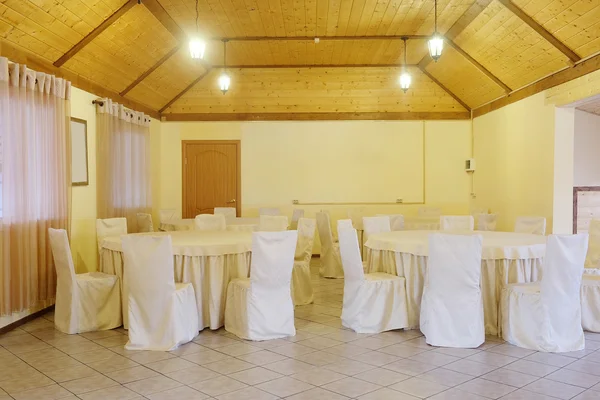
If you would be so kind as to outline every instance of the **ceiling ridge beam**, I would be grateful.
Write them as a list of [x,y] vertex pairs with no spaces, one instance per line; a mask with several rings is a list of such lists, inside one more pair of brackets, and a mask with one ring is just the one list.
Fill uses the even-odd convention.
[[471,112],[471,108],[461,99],[449,89],[434,77],[424,68],[419,66],[420,70],[430,79],[442,89],[462,106],[469,112]]
[[510,0],[498,0],[501,4],[519,18],[563,54],[573,63],[580,61],[581,57],[563,43],[530,16],[517,6]]
[[337,41],[360,40],[394,40],[411,39],[416,40],[420,39],[422,40],[429,39],[431,35],[378,35],[356,36],[317,36],[258,36],[236,37],[216,37],[210,38],[207,40],[216,41],[276,41],[314,41],[315,39],[319,39],[319,41]]
[[240,64],[236,65],[213,65],[213,68],[242,69],[297,69],[320,68],[390,68],[413,67],[417,67],[417,64],[340,64],[273,64],[269,65],[251,64],[243,65],[245,64]]
[[311,112],[289,113],[210,113],[180,113],[162,114],[161,119],[164,121],[286,121],[284,120],[295,121],[334,120],[470,120],[470,112]]
[[52,64],[56,67],[60,67],[73,57],[87,45],[109,27],[130,9],[138,3],[137,0],[129,0],[122,6],[88,34],[57,60]]
[[126,88],[122,91],[120,93],[121,96],[124,96],[140,83],[153,72],[157,69],[170,58],[176,53],[180,50],[180,45],[178,45],[166,54],[150,68],[142,74]]
[[192,82],[185,88],[175,96],[161,108],[158,112],[161,114],[176,101],[180,98],[191,89],[199,82],[205,77],[209,74],[213,67],[209,67],[197,78]]

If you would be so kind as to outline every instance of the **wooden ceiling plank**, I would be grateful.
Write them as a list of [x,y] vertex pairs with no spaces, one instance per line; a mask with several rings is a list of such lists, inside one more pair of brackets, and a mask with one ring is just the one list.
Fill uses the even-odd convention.
[[180,46],[176,46],[146,71],[142,74],[126,88],[122,91],[120,93],[121,96],[125,96],[129,92],[147,77],[153,72],[157,69],[171,57],[175,54],[180,50]]
[[142,3],[153,15],[178,41],[183,42],[187,39],[186,35],[184,32],[168,13],[157,0],[143,0]]
[[497,0],[525,23],[562,53],[574,63],[580,61],[581,57],[554,36],[541,25],[517,6],[510,0]]
[[461,99],[445,86],[429,73],[426,69],[419,66],[420,70],[430,79],[435,83],[449,95],[453,98],[462,106],[468,111],[470,112],[471,108]]
[[[270,64],[272,65],[250,64],[228,65],[227,64],[226,69],[281,69],[286,68],[299,69],[322,68],[398,68],[404,66],[404,64],[396,64]],[[225,68],[225,65],[213,65],[213,68]],[[408,64],[405,66],[412,67],[418,66],[413,64]]]
[[264,36],[255,36],[233,37],[213,37],[208,40],[221,41],[225,40],[230,41],[307,41],[313,41],[317,38],[321,41],[344,41],[367,40],[394,40],[392,39],[401,40],[402,38],[413,39],[429,39],[430,35],[374,35],[352,36],[342,36]]
[[213,67],[209,67],[197,78],[184,89],[180,92],[159,110],[159,113],[162,114],[164,110],[165,110],[169,107],[191,89],[199,82],[205,77],[209,74]]
[[513,90],[503,82],[486,68],[467,53],[459,46],[453,41],[447,38],[446,38],[445,42],[448,44],[464,57],[472,64],[476,67],[488,77],[501,87],[507,93],[509,93]]
[[110,26],[130,9],[137,4],[137,0],[129,0],[109,17],[80,41],[56,61],[54,63],[54,67],[60,67],[73,57],[82,49]]
[[470,112],[319,112],[307,112],[305,113],[184,113],[162,114],[163,120],[168,121],[280,121],[284,120],[297,121],[332,120],[466,120],[470,119]]

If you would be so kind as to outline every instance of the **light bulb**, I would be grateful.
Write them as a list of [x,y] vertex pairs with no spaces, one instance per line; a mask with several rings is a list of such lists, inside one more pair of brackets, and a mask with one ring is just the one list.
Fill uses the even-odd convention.
[[204,57],[205,50],[206,46],[205,42],[199,39],[191,39],[189,43],[189,47],[190,53],[192,59],[203,59]]
[[404,71],[400,76],[399,81],[401,89],[406,93],[406,92],[410,87],[412,80],[411,76],[408,72]]
[[428,42],[429,53],[433,60],[437,62],[437,60],[441,57],[443,49],[444,41],[442,36],[437,33],[435,33],[430,39]]
[[228,91],[231,81],[230,77],[224,70],[223,72],[219,78],[219,85],[220,89],[223,93],[224,94]]

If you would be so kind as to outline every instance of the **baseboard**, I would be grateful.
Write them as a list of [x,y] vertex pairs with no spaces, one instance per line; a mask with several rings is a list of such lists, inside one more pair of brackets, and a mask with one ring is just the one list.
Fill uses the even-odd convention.
[[5,326],[0,329],[0,335],[4,334],[19,327],[20,326],[24,325],[24,324],[42,316],[46,313],[54,309],[55,305],[50,306],[45,308],[20,319]]

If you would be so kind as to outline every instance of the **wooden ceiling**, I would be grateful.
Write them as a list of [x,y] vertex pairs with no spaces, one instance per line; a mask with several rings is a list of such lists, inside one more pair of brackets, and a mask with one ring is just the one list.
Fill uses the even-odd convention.
[[[468,118],[488,111],[600,68],[600,0],[438,0],[438,29],[447,40],[441,60],[433,62],[427,53],[427,38],[434,30],[434,0],[198,0],[199,28],[196,34],[195,0],[121,0],[0,0],[0,53],[18,62],[26,62],[35,68],[62,75],[84,89],[169,120],[344,119],[377,119]],[[188,38],[197,34],[209,40],[204,62],[191,61],[187,51]],[[409,36],[406,58],[413,82],[409,92],[403,94],[397,82],[404,59],[402,36]],[[231,88],[224,96],[216,86],[223,62],[223,38],[227,38],[227,62],[232,80]]]

